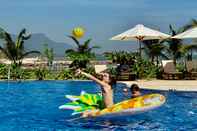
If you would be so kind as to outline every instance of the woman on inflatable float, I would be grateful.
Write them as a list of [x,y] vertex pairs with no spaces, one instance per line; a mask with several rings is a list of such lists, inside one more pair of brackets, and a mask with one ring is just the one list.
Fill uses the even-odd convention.
[[113,86],[115,83],[114,79],[107,73],[102,73],[101,77],[102,76],[101,80],[93,76],[78,69],[75,74],[80,74],[84,75],[97,83],[101,86],[102,96],[97,94],[91,94],[85,93],[83,90],[80,95],[81,96],[78,96],[66,95],[67,98],[71,100],[71,102],[65,104],[60,106],[59,109],[72,109],[74,112],[71,114],[76,114],[81,113],[83,118],[92,117],[110,118],[121,115],[122,116],[132,115],[145,112],[159,107],[165,103],[165,96],[164,96],[160,94],[148,94],[143,96],[139,96],[141,95],[139,87],[135,84],[131,86],[132,94],[131,96],[136,98],[134,98],[120,102],[116,104],[113,103]]
[[[90,79],[94,81],[100,85],[101,87],[102,94],[103,98],[103,102],[105,107],[103,108],[106,108],[112,106],[114,104],[113,99],[113,87],[116,83],[115,79],[112,77],[111,77],[109,73],[105,72],[100,73],[102,77],[101,80],[97,78],[90,74],[84,72],[79,69],[76,72],[77,75],[81,74],[84,75]],[[82,114],[82,118],[83,117],[93,116],[91,114],[97,110],[93,110],[95,111],[86,111]]]

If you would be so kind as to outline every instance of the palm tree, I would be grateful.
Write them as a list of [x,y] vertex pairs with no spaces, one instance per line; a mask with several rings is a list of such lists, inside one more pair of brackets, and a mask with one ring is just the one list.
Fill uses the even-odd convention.
[[[191,43],[194,43],[189,45],[191,46],[185,47],[189,50],[187,51],[191,51],[189,52],[191,53],[187,52],[187,58],[188,60],[192,60],[193,55],[193,51],[196,51],[197,49],[196,40],[192,40],[194,41]],[[180,30],[185,31],[194,27],[197,27],[197,20],[193,19],[189,22],[189,23],[183,26]]]
[[[185,57],[188,53],[189,51],[193,49],[197,49],[197,45],[195,44],[186,44],[182,42],[184,41],[180,39],[176,39],[172,38],[174,39],[169,39],[167,40],[168,44],[168,52],[171,56],[175,65],[176,65],[178,59],[182,58],[180,57]],[[174,36],[182,32],[183,31],[185,30],[182,28],[181,28],[178,30],[176,31],[170,24],[169,28],[170,27],[171,36]]]
[[193,51],[197,51],[197,44],[192,44],[188,45],[184,45],[184,48],[183,49],[186,59],[191,61],[193,56]]
[[16,41],[13,41],[12,37],[11,39],[11,34],[10,34],[1,28],[0,29],[0,39],[4,40],[4,42],[3,46],[0,46],[0,49],[1,51],[14,65],[21,66],[22,62],[22,59],[29,55],[34,53],[38,54],[41,52],[37,51],[25,51],[24,44],[24,42],[30,38],[32,36],[30,35],[26,35],[26,29],[22,29],[18,36],[17,35]]
[[197,20],[193,19],[190,21],[190,22],[179,29],[182,33],[183,32],[187,30],[197,26]]
[[71,67],[82,68],[86,68],[88,63],[89,63],[91,59],[95,58],[95,53],[92,52],[93,49],[99,48],[100,47],[96,46],[89,47],[90,41],[91,43],[91,39],[86,40],[83,44],[79,44],[81,43],[73,36],[67,36],[73,40],[77,47],[74,49],[67,49],[65,52],[66,55],[73,61],[70,66]]
[[165,55],[164,51],[166,48],[166,46],[162,44],[164,41],[156,40],[145,40],[142,42],[144,45],[144,52],[150,57],[152,64],[155,60],[156,61],[158,66],[159,62],[159,57],[166,59],[167,59],[169,58]]
[[49,44],[44,44],[44,48],[43,55],[44,56],[47,58],[47,65],[50,67],[52,67],[53,62],[54,58],[54,52],[53,48],[49,48],[48,45]]
[[[167,51],[171,58],[172,58],[174,65],[176,65],[177,61],[177,59],[181,58],[183,54],[183,41],[180,39],[169,39],[167,40],[168,46],[168,47]],[[171,26],[173,25],[169,25],[169,29],[170,29],[171,36],[174,36],[182,32],[179,31],[177,31]]]

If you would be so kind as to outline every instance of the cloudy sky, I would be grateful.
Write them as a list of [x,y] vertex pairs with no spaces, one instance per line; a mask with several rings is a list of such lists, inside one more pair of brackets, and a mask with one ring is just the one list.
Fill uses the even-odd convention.
[[21,28],[27,28],[29,32],[34,33],[44,33],[53,40],[60,42],[72,43],[66,36],[71,32],[73,27],[79,26],[83,26],[86,30],[86,34],[85,38],[91,38],[93,39],[92,43],[99,45],[105,50],[114,49],[126,49],[133,48],[136,46],[135,42],[123,42],[109,41],[108,39],[113,36],[122,32],[140,23],[152,28],[161,30],[163,32],[168,33],[168,28],[169,24],[173,25],[177,28],[184,24],[188,23],[192,18],[197,18],[197,0],[0,0],[0,26],[4,28],[11,33],[15,34],[21,30]]

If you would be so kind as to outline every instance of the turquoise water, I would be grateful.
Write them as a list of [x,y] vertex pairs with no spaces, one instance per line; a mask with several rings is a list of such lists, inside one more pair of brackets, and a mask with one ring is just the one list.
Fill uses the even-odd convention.
[[[43,131],[54,130],[99,130],[119,130],[150,131],[150,130],[157,131],[175,131],[173,130],[182,131],[191,131],[197,129],[197,92],[190,93],[184,92],[163,92],[147,90],[143,90],[143,94],[158,92],[166,96],[167,100],[166,104],[159,108],[148,112],[133,116],[122,117],[124,118],[119,117],[115,119],[109,120],[100,120],[96,119],[86,120],[74,120],[77,116],[71,116],[71,111],[63,111],[58,109],[58,105],[59,106],[69,101],[63,97],[67,94],[79,95],[81,90],[84,90],[91,93],[95,93],[99,91],[99,86],[92,82],[84,81],[86,82],[78,81],[34,81],[30,82],[0,82],[0,131],[20,131],[39,130]],[[115,101],[118,102],[129,98],[130,96],[122,93],[122,88],[123,84],[119,84],[115,90]]]

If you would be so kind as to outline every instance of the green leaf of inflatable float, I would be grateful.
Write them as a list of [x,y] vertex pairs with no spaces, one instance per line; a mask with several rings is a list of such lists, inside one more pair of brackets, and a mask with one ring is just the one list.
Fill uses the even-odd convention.
[[67,103],[59,107],[59,109],[70,109],[74,111],[72,114],[72,115],[84,112],[84,111],[98,109],[103,109],[104,107],[103,99],[101,94],[91,94],[87,93],[84,91],[82,91],[80,95],[80,96],[68,95],[64,96],[72,101],[72,102]]

